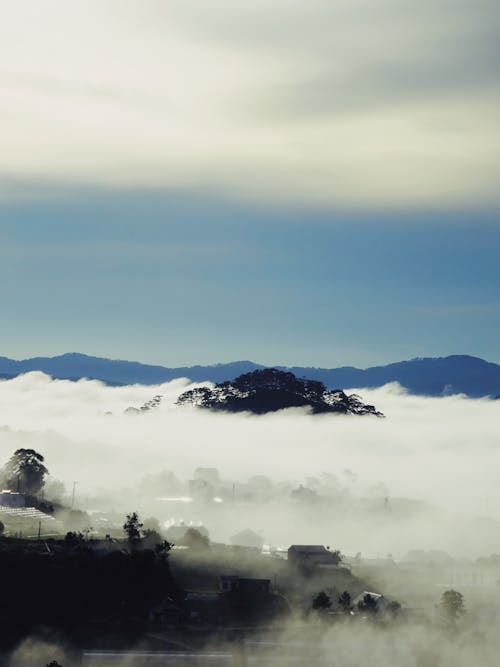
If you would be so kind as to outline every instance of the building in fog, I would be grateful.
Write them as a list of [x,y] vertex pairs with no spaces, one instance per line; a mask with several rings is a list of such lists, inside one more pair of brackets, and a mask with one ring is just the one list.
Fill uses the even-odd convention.
[[2,490],[0,493],[0,505],[3,506],[16,508],[17,507],[25,507],[25,495],[21,493],[8,490]]
[[288,550],[288,561],[292,566],[304,568],[329,567],[337,567],[341,560],[340,555],[335,551],[331,551],[322,545],[291,545]]

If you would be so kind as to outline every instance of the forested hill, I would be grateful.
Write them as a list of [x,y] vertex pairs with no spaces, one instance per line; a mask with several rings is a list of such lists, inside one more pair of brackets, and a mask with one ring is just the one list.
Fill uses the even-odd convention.
[[297,378],[293,373],[271,368],[266,368],[243,374],[234,380],[217,384],[213,387],[199,387],[183,393],[177,401],[178,405],[189,405],[200,408],[230,412],[251,412],[255,414],[263,414],[289,408],[306,407],[314,414],[329,413],[383,416],[373,405],[364,404],[356,394],[347,395],[342,389],[329,390],[319,381]]
[[[327,388],[378,387],[390,382],[398,382],[412,393],[437,396],[445,394],[462,393],[472,397],[500,395],[500,365],[488,362],[476,357],[460,355],[438,358],[422,358],[363,369],[347,366],[333,369],[310,367],[276,367],[292,372],[298,377],[305,377],[323,382]],[[54,357],[39,357],[19,361],[0,356],[0,377],[8,378],[34,370],[42,371],[56,378],[77,379],[84,377],[98,379],[110,384],[156,384],[180,377],[187,377],[196,382],[208,380],[217,383],[232,380],[240,375],[265,367],[250,361],[243,361],[207,366],[197,366],[172,368],[89,356],[76,353],[70,353]]]

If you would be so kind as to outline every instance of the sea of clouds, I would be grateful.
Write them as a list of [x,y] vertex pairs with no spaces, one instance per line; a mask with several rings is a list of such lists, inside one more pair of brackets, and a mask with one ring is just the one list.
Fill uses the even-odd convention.
[[[266,475],[276,482],[307,483],[307,478],[327,473],[350,478],[353,491],[358,498],[380,497],[417,499],[430,511],[397,523],[397,538],[402,541],[400,551],[417,546],[448,548],[458,552],[473,551],[476,555],[500,551],[500,532],[494,530],[500,510],[498,477],[500,466],[500,402],[488,399],[469,399],[461,395],[436,398],[409,395],[395,383],[378,389],[353,389],[385,414],[385,418],[332,415],[315,416],[297,408],[263,416],[223,414],[174,405],[179,394],[192,386],[185,378],[160,385],[111,387],[95,380],[54,380],[38,371],[0,382],[0,466],[18,447],[31,447],[43,453],[52,476],[63,481],[69,489],[75,479],[84,493],[133,488],[144,475],[170,469],[181,479],[189,479],[196,467],[216,467],[223,479],[246,481],[251,475]],[[358,532],[353,534],[353,521],[346,515],[344,522],[339,520],[335,533],[342,538],[344,549],[357,550],[362,530],[366,548],[396,550],[394,525],[378,524],[382,545],[370,534],[368,518],[358,523]],[[128,407],[138,408],[156,395],[163,396],[159,408],[138,414],[125,413]],[[294,538],[282,526],[273,530],[262,518],[263,531],[276,541]],[[319,539],[309,519],[304,527],[303,537]]]

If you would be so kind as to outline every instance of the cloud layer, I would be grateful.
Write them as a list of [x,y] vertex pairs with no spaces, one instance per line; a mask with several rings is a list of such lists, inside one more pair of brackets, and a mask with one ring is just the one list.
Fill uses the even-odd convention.
[[161,2],[75,0],[70,3],[22,1],[3,4],[0,40],[0,81],[4,92],[0,109],[2,152],[0,158],[4,197],[17,193],[20,184],[47,182],[126,187],[200,187],[240,197],[363,206],[477,204],[498,204],[495,174],[498,170],[499,51],[495,28],[499,15],[498,5],[490,0],[424,2],[387,0],[296,3],[275,0],[245,4],[214,0],[202,5],[188,0]]
[[[346,470],[354,472],[352,491],[357,498],[411,498],[433,507],[433,518],[418,514],[394,526],[375,514],[351,520],[346,515],[317,517],[311,524],[304,515],[304,531],[294,537],[321,540],[326,525],[344,549],[378,549],[395,550],[398,539],[402,550],[423,545],[478,551],[500,551],[500,540],[488,525],[500,510],[497,471],[500,463],[498,401],[472,400],[457,396],[435,399],[405,395],[399,387],[390,385],[378,390],[359,390],[364,399],[373,403],[388,416],[384,419],[335,416],[311,416],[299,411],[287,411],[262,417],[213,414],[174,406],[174,401],[188,382],[181,380],[155,387],[135,386],[112,388],[95,381],[54,381],[39,372],[0,382],[1,423],[6,426],[0,431],[0,454],[3,462],[19,447],[32,447],[44,453],[51,473],[69,486],[78,479],[82,494],[91,495],[103,489],[115,492],[126,487],[135,489],[143,475],[169,469],[187,480],[197,466],[218,468],[222,478],[244,482],[252,475],[267,475],[275,482],[307,483],[309,477],[330,473],[345,479]],[[293,522],[269,522],[258,508],[252,517],[254,527],[262,524],[269,539],[275,542],[292,539]],[[133,417],[123,413],[128,406],[139,407],[157,393],[164,397],[159,409]],[[463,545],[463,537],[468,531],[480,538]],[[130,511],[126,496],[121,495],[120,510]],[[227,533],[232,528],[231,519],[238,524],[237,517],[228,518]],[[219,537],[229,537],[219,525]]]

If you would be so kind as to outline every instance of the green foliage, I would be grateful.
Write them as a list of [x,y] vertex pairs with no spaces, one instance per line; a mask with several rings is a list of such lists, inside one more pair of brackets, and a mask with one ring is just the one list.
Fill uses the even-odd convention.
[[15,451],[5,466],[3,471],[4,483],[7,488],[13,491],[18,491],[30,495],[37,495],[43,487],[45,482],[45,477],[48,473],[48,469],[44,466],[44,457],[33,449],[24,449],[22,448]]

